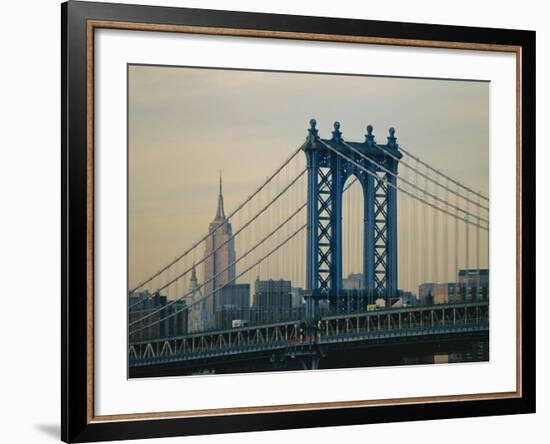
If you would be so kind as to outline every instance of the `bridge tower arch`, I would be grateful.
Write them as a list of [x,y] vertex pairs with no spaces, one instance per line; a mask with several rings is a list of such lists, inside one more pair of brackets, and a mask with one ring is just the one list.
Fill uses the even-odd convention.
[[[364,237],[365,232],[368,230],[366,212],[367,207],[366,196],[370,185],[368,175],[353,172],[347,174],[344,183],[342,195],[342,254],[343,258],[342,265],[343,270],[342,273],[343,280],[352,273],[361,273],[362,277],[361,288],[367,288],[366,283],[372,281],[371,277],[367,277],[367,270],[372,269],[366,266],[369,259],[363,255],[364,252],[362,247],[366,244]],[[362,229],[358,230],[354,229],[350,222],[354,223],[358,221],[362,221]],[[360,234],[357,239],[353,239],[356,243],[352,243],[352,237],[354,233]],[[359,259],[359,263],[355,263],[355,259]]]
[[356,176],[362,187],[364,199],[363,236],[363,286],[362,293],[367,302],[371,303],[380,297],[387,302],[397,294],[397,197],[396,190],[398,161],[401,157],[394,129],[390,128],[386,145],[376,144],[372,125],[367,126],[367,133],[363,142],[348,142],[343,139],[339,121],[335,122],[331,139],[323,139],[319,137],[316,120],[312,118],[306,140],[302,148],[307,158],[307,209],[306,286],[308,293],[308,317],[313,318],[319,314],[319,300],[329,300],[332,308],[338,309],[345,304],[347,295],[343,288],[342,227],[342,198],[346,181],[352,175]]

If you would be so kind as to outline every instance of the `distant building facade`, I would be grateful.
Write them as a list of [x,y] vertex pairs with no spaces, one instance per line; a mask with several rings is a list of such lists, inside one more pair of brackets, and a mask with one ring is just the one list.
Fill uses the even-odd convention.
[[303,306],[304,304],[304,290],[301,288],[297,288],[293,287],[291,288],[292,300],[292,307],[294,308],[298,308]]
[[429,282],[419,284],[418,294],[419,300],[421,305],[432,305],[434,300],[435,287],[437,284]]
[[209,324],[214,325],[216,313],[218,309],[217,304],[220,298],[220,289],[225,285],[234,283],[236,274],[235,269],[235,257],[236,259],[234,240],[232,237],[232,228],[225,215],[224,208],[222,188],[222,181],[220,176],[218,202],[216,216],[209,226],[209,235],[206,240],[205,248],[204,277],[203,295],[206,299],[208,318]]
[[461,303],[462,301],[459,285],[458,283],[449,283],[448,286],[448,303]]
[[459,296],[458,287],[457,283],[424,283],[419,286],[419,303],[422,305],[445,304],[452,303],[456,303]]
[[463,270],[459,270],[458,278],[463,302],[476,302],[487,301],[489,297],[489,269],[465,269]]
[[444,283],[424,283],[419,286],[419,301],[421,305],[466,303],[487,301],[489,296],[489,273],[488,269],[465,269],[458,272],[458,282]]
[[364,288],[363,279],[363,274],[361,273],[350,273],[347,278],[343,278],[343,289],[350,290],[354,290],[354,289],[358,290]]
[[252,314],[254,317],[253,321],[256,323],[275,322],[285,320],[292,316],[292,292],[291,281],[285,280],[260,280],[258,277],[254,285],[254,297]]
[[250,284],[228,284],[221,289],[219,293],[219,298],[217,303],[218,307],[231,306],[236,307],[240,309],[248,309],[250,306]]
[[215,329],[226,329],[233,328],[234,325],[242,325],[248,323],[250,312],[250,284],[230,284],[223,287],[219,293],[219,298],[216,304],[215,325]]
[[130,340],[134,341],[184,335],[187,333],[187,305],[185,300],[169,301],[167,296],[156,294],[152,295],[147,291],[134,294],[129,297],[128,316]]
[[418,301],[416,297],[412,292],[408,291],[399,290],[398,293],[398,298],[401,302],[404,307],[408,307],[415,306],[417,305]]

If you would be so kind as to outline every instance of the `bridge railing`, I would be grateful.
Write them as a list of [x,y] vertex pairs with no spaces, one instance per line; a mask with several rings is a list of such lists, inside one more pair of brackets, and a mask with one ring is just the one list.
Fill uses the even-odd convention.
[[[407,329],[430,326],[434,327],[472,323],[477,324],[489,323],[488,301],[481,302],[425,305],[402,307],[375,308],[357,312],[353,306],[350,311],[332,310],[328,307],[316,321],[305,321],[303,307],[287,310],[265,312],[257,309],[242,310],[239,314],[241,318],[239,323],[228,322],[233,318],[221,319],[218,328],[198,331],[182,331],[178,334],[156,335],[130,338],[130,344],[158,343],[186,338],[192,338],[203,339],[207,337],[217,337],[225,335],[243,335],[247,337],[252,332],[264,329],[272,332],[285,331],[284,337],[288,339],[288,331],[295,331],[295,339],[325,335],[333,335],[346,334],[353,330],[360,331],[371,331]],[[250,317],[248,321],[242,320],[246,316]]]
[[166,362],[186,361],[224,357],[275,350],[295,349],[301,347],[322,346],[344,344],[364,344],[370,341],[391,341],[397,338],[415,338],[436,335],[458,335],[475,334],[488,331],[488,320],[485,315],[476,320],[474,316],[464,314],[453,320],[440,315],[434,319],[433,315],[416,317],[414,322],[409,325],[398,328],[397,320],[389,311],[384,314],[370,315],[364,318],[332,319],[324,320],[315,333],[305,331],[297,326],[278,324],[266,327],[232,330],[204,335],[194,335],[152,342],[143,342],[129,345],[129,362],[131,367]]

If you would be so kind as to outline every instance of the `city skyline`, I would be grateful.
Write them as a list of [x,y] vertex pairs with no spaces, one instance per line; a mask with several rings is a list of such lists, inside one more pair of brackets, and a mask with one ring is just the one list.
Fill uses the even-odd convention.
[[[331,99],[332,84],[350,88],[350,81],[362,93],[349,97],[334,116],[348,116],[347,109],[355,107],[365,93],[374,97],[376,112],[365,112],[373,117],[346,118],[342,127],[345,138],[361,141],[367,123],[379,123],[390,110],[395,110],[384,125],[374,126],[377,140],[384,141],[388,126],[396,126],[398,140],[408,147],[412,146],[420,157],[434,159],[449,174],[461,174],[483,192],[488,192],[488,83],[348,76],[216,70],[202,69],[130,66],[129,85],[129,219],[129,283],[130,287],[159,268],[206,232],[205,228],[212,220],[213,206],[211,176],[215,185],[219,171],[223,166],[226,208],[233,208],[260,184],[268,171],[273,170],[292,149],[303,141],[309,116],[305,107],[298,110],[291,127],[285,114],[281,121],[261,122],[258,115],[252,122],[246,108],[247,94],[267,97],[276,102],[267,110],[271,113],[294,91],[299,90],[302,97],[321,82],[328,94],[314,100]],[[434,125],[432,113],[426,111],[426,99],[438,95],[439,104],[434,111],[446,110],[445,123],[450,115],[455,117],[445,127]],[[236,111],[233,116],[224,112],[223,119],[217,118],[214,106],[222,108],[233,100]],[[396,91],[409,92],[405,117],[396,101]],[[412,113],[410,91],[422,106],[423,119]],[[156,111],[161,109],[170,111],[170,116],[158,126]],[[333,122],[325,120],[319,130],[327,138]],[[421,132],[424,152],[414,142],[420,138],[414,129],[429,128]],[[326,115],[326,106],[311,104],[310,108],[325,110],[315,117]],[[407,228],[399,228],[399,239],[407,240]],[[236,161],[246,164],[246,174],[234,166]],[[348,267],[347,274],[359,271],[360,263]],[[154,170],[165,168],[174,174],[152,174]],[[227,84],[246,87],[237,91],[226,88]],[[443,278],[451,274],[448,263],[447,270],[439,271]],[[462,131],[467,142],[457,143]],[[183,116],[179,122],[172,121],[174,114]],[[350,193],[360,197],[361,192],[351,188]],[[486,252],[482,251],[481,262],[486,262]],[[405,281],[405,273],[400,269],[400,280]],[[463,148],[454,150],[447,147],[458,145]],[[204,164],[214,164],[211,168],[204,170]],[[203,117],[202,113],[211,113],[210,118]],[[274,279],[291,277],[274,275]],[[177,92],[168,95],[170,87]],[[209,98],[209,105],[204,103],[204,97]],[[399,206],[400,214],[407,209]],[[409,290],[416,286],[408,282]],[[443,143],[446,149],[436,148]],[[355,217],[361,217],[359,208]]]

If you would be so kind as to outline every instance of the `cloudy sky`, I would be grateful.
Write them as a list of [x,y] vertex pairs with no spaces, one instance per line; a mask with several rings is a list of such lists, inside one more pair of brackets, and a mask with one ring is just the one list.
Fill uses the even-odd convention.
[[264,72],[176,67],[129,66],[129,282],[131,286],[159,268],[205,232],[215,214],[219,172],[223,173],[226,210],[230,211],[257,187],[305,139],[309,120],[316,117],[321,137],[329,137],[334,120],[340,121],[344,139],[363,141],[366,125],[372,124],[378,141],[384,144],[389,127],[395,127],[398,143],[436,167],[488,194],[489,172],[489,84],[484,82],[391,78],[361,76]]

